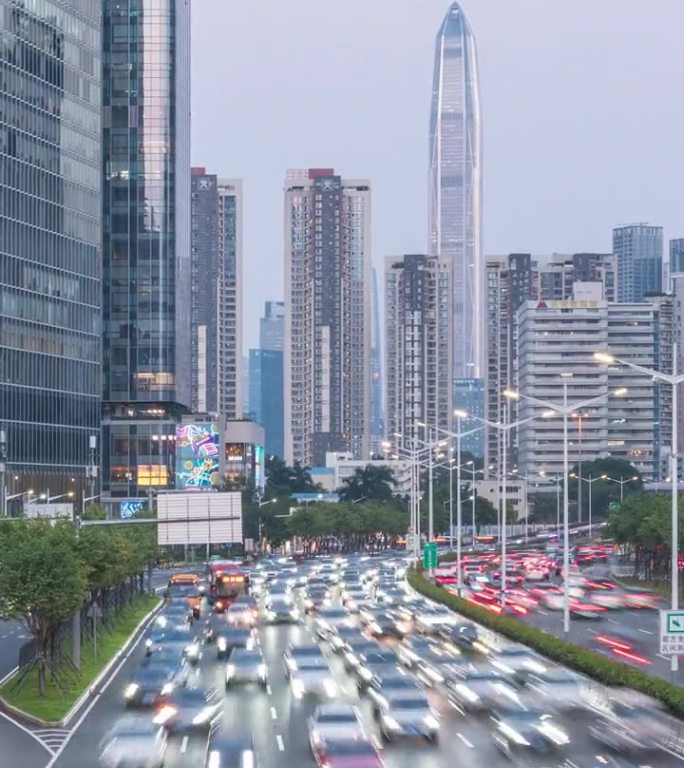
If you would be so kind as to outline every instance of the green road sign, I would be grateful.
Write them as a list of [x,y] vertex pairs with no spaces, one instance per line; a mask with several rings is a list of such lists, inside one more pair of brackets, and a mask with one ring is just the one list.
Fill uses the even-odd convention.
[[616,501],[611,501],[609,504],[609,511],[611,512],[618,511],[620,508],[620,502]]
[[430,542],[425,544],[423,551],[423,567],[426,569],[432,569],[436,568],[438,560],[437,553],[437,542]]
[[667,634],[684,634],[684,611],[668,611],[666,614],[666,630]]

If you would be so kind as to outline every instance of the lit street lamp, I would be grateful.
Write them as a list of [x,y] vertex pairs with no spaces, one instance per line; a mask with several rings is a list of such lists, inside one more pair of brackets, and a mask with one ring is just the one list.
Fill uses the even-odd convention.
[[591,537],[592,523],[592,489],[595,482],[602,480],[610,480],[606,474],[593,478],[589,474],[588,478],[581,477],[575,473],[571,473],[570,477],[572,477],[578,480],[578,487],[581,487],[581,482],[585,482],[589,484],[589,505],[588,512],[589,534]]
[[[668,374],[620,359],[605,351],[598,351],[594,353],[594,358],[597,362],[609,365],[623,365],[654,379],[671,385],[672,389],[671,458],[672,497],[671,522],[672,531],[671,574],[671,610],[676,611],[679,605],[679,549],[678,542],[679,532],[678,509],[678,438],[678,387],[684,380],[684,374],[678,373],[677,368],[677,344],[673,343],[672,351],[672,374]],[[671,670],[674,674],[678,669],[678,655],[671,655]]]
[[639,480],[639,477],[635,475],[625,480],[621,475],[620,480],[606,476],[602,476],[608,481],[616,483],[620,485],[620,501],[622,504],[624,497],[624,486],[632,482]]
[[[570,627],[570,596],[569,577],[570,573],[569,550],[569,509],[568,484],[567,480],[569,472],[568,461],[568,418],[575,410],[597,404],[608,397],[608,393],[606,393],[574,403],[568,403],[568,379],[572,377],[572,373],[560,374],[563,379],[563,400],[561,404],[541,399],[510,390],[505,390],[504,395],[510,399],[523,399],[535,404],[546,408],[563,417],[563,475],[565,479],[563,505],[563,537],[564,545],[563,562],[564,596],[563,624],[565,634],[569,633]],[[615,392],[616,395],[624,394],[625,390],[621,389]]]

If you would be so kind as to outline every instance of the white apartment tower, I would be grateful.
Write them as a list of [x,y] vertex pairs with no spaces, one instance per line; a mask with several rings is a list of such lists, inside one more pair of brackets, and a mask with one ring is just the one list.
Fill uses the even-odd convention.
[[398,433],[400,443],[409,448],[413,437],[423,437],[423,430],[415,424],[421,422],[447,430],[451,430],[453,409],[452,364],[453,303],[451,283],[452,261],[448,259],[418,255],[407,255],[399,258],[387,257],[385,267],[386,411],[385,429],[388,440],[396,443]]
[[288,171],[285,187],[285,336],[284,381],[285,460],[290,464],[297,460],[306,466],[324,466],[326,452],[350,452],[357,458],[370,458],[371,247],[370,242],[371,194],[369,181],[343,180],[332,168]]

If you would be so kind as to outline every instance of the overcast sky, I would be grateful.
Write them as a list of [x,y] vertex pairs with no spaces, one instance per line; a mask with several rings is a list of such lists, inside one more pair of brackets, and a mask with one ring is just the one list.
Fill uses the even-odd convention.
[[[244,179],[245,350],[258,344],[258,321],[264,300],[282,298],[283,272],[282,186],[286,168],[333,167],[345,177],[370,179],[373,191],[373,262],[380,269],[385,255],[426,251],[427,139],[434,38],[449,2],[438,0],[193,0],[193,162],[221,175]],[[684,0],[463,0],[462,4],[478,42],[484,126],[484,253],[610,250],[612,225],[641,220],[665,226],[665,238],[684,236]]]

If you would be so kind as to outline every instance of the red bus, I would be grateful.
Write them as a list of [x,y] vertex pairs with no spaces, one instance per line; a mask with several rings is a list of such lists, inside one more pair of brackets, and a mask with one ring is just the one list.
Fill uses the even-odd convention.
[[207,564],[207,578],[209,586],[208,600],[217,612],[223,612],[236,598],[249,592],[249,572],[244,570],[239,563],[228,561],[217,561]]

